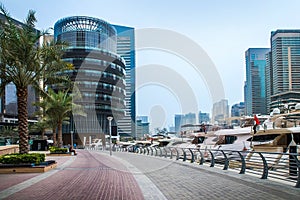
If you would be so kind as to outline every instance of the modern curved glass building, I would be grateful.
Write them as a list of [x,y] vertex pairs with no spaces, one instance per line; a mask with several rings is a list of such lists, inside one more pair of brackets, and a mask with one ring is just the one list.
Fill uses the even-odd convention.
[[56,41],[63,41],[68,43],[68,47],[64,55],[63,60],[72,63],[75,69],[64,72],[75,82],[79,89],[82,97],[79,103],[84,107],[87,117],[73,116],[70,124],[65,127],[64,132],[69,133],[73,131],[81,136],[85,135],[99,138],[99,134],[103,133],[108,134],[108,116],[114,116],[113,125],[120,118],[124,117],[125,101],[125,60],[116,54],[117,40],[115,27],[104,21],[93,17],[77,16],[60,19],[55,23],[54,30],[54,37]]

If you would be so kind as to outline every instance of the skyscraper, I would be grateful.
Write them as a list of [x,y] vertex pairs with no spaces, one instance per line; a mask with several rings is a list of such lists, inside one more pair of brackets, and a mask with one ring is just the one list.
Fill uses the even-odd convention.
[[183,121],[184,123],[182,124],[194,124],[192,125],[196,124],[196,114],[194,113],[188,113],[184,115],[184,120]]
[[136,120],[141,120],[141,122],[146,123],[148,123],[149,122],[148,117],[149,116],[138,116],[137,115]]
[[124,116],[125,102],[125,63],[124,59],[117,55],[117,34],[115,28],[110,24],[100,19],[82,16],[75,16],[61,19],[54,24],[54,40],[67,42],[69,46],[64,55],[63,60],[74,64],[74,69],[65,72],[78,87],[81,93],[82,99],[78,103],[82,105],[87,115],[87,117],[73,116],[70,125],[65,127],[64,132],[69,133],[73,131],[79,134],[80,137],[84,136],[103,137],[103,133],[108,134],[108,116],[113,116],[112,125]]
[[183,121],[184,115],[180,114],[176,114],[175,117],[175,131],[176,133],[180,132],[181,126],[182,124],[183,126]]
[[125,78],[126,84],[126,89],[125,103],[126,101],[125,116],[118,120],[118,131],[120,135],[124,134],[129,135],[136,137],[136,108],[135,101],[136,103],[135,88],[135,39],[134,28],[123,26],[117,25],[113,25],[117,32],[117,54],[121,56],[125,61],[125,66],[126,74]]
[[210,113],[204,113],[200,111],[199,110],[198,120],[199,124],[206,123],[208,123],[210,121],[209,114]]
[[[240,117],[245,115],[245,106],[244,102],[242,102],[232,105],[231,110],[231,117]],[[240,120],[239,119],[235,119],[230,122],[232,123],[239,124],[240,122]]]
[[223,99],[219,101],[214,103],[213,105],[212,114],[212,123],[218,122],[219,123],[226,123],[226,120],[229,116],[229,110],[228,101],[227,99]]
[[271,111],[270,107],[271,101],[271,97],[273,94],[273,75],[272,58],[272,53],[271,51],[266,54],[266,68],[265,73],[266,91],[266,103],[267,113],[270,113]]
[[271,33],[271,57],[272,61],[270,67],[271,65],[273,84],[271,89],[272,91],[270,101],[270,106],[271,110],[278,107],[282,110],[286,107],[291,107],[300,102],[300,30],[277,30],[272,32]]
[[250,48],[245,52],[246,68],[246,72],[245,93],[244,95],[245,99],[246,115],[259,114],[267,114],[266,101],[266,85],[265,81],[266,55],[270,50],[269,48]]
[[271,46],[272,54],[273,76],[274,84],[273,89],[275,95],[282,92],[290,91],[288,90],[300,91],[300,30],[278,30],[271,33]]

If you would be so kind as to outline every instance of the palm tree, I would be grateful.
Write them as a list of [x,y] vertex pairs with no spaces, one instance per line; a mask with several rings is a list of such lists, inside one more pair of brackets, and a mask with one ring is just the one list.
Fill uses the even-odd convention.
[[16,86],[18,113],[18,131],[20,140],[19,141],[19,151],[21,154],[28,153],[28,113],[27,108],[28,86],[31,85],[38,89],[44,89],[39,87],[41,80],[58,72],[58,68],[52,68],[49,66],[57,66],[57,63],[62,63],[60,58],[62,50],[54,51],[60,49],[56,47],[51,49],[45,46],[39,47],[38,42],[41,36],[45,35],[45,33],[42,34],[34,29],[36,20],[34,11],[30,10],[22,27],[16,25],[10,17],[9,14],[1,4],[0,11],[5,17],[5,21],[0,21],[0,62],[1,66],[0,77],[1,81],[0,86],[0,92],[3,94],[6,85],[12,83]]
[[47,117],[50,125],[51,124],[52,124],[53,132],[54,136],[53,134],[54,139],[56,137],[54,128],[56,123],[58,134],[58,141],[57,145],[60,147],[64,146],[63,145],[62,136],[62,126],[64,122],[68,122],[70,118],[71,114],[75,115],[80,115],[84,116],[85,114],[83,111],[81,106],[72,102],[78,97],[75,97],[79,94],[69,94],[69,90],[64,90],[56,92],[50,88],[49,88],[47,92],[47,96],[40,102],[36,104],[38,105],[44,109],[45,113],[45,117]]
[[47,128],[50,128],[49,123],[45,120],[43,118],[36,123],[30,126],[29,127],[29,131],[32,132],[37,132],[41,133],[41,138],[44,139],[45,132]]

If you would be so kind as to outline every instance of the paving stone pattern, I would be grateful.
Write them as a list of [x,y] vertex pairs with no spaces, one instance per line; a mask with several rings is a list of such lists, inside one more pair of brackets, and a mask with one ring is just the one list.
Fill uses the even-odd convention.
[[96,151],[78,150],[78,155],[70,157],[47,157],[47,159],[54,159],[58,161],[58,167],[43,174],[0,174],[0,199],[45,200],[50,199],[62,200],[70,199],[79,200],[83,199],[118,200],[137,200],[194,199],[208,199],[212,200],[216,199],[233,200],[253,199],[268,200],[275,199],[281,200],[286,199],[293,200],[300,199],[300,189],[289,185],[280,184],[269,180],[263,180],[246,174],[242,175],[217,168],[212,168],[166,158],[123,152],[113,152],[113,156],[109,156],[108,152]]
[[[156,157],[137,154],[126,154],[122,153],[115,153],[114,156],[117,156],[133,164],[142,172],[149,177],[156,186],[160,189],[167,199],[228,199],[232,200],[253,199],[267,200],[274,199],[296,199],[300,199],[300,189],[285,185],[279,185],[268,180],[262,180],[256,177],[251,177],[248,175],[243,175],[229,176],[229,172],[224,173],[223,170],[206,166],[200,166],[198,165],[180,161],[176,161],[164,158],[160,158]],[[145,156],[148,159],[144,159]]]
[[101,160],[111,164],[120,166],[121,164],[113,159],[102,156],[98,154],[94,155],[87,151],[79,151],[77,157],[70,165],[61,169],[58,166],[58,172],[45,179],[9,196],[4,199],[15,199],[13,200],[22,199],[44,199],[42,200],[51,199],[90,199],[88,200],[97,199],[123,199],[125,200],[129,199],[138,200],[143,199],[143,195],[132,174],[128,173],[122,173],[122,171],[109,167],[101,162]]

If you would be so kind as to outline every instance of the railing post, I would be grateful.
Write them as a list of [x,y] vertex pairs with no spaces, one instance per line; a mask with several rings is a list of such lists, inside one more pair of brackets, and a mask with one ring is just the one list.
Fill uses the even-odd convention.
[[267,179],[268,175],[268,166],[266,160],[262,154],[261,152],[257,152],[260,156],[263,162],[263,166],[264,164],[263,169],[263,173],[261,179]]
[[157,148],[155,146],[155,156],[157,156]]
[[182,148],[183,154],[183,161],[186,161],[186,151],[185,153],[184,148]]
[[199,163],[199,165],[203,165],[204,161],[204,157],[202,152],[201,152],[199,148],[198,150],[200,154],[200,158],[201,156]]
[[191,154],[191,163],[195,162],[194,161],[194,154],[192,150],[191,149],[190,147],[189,150]]
[[159,147],[158,147],[160,151],[160,155],[158,156],[162,157],[162,149]]
[[224,166],[223,170],[227,170],[228,168],[229,162],[228,158],[226,154],[222,149],[221,151],[224,157],[225,161],[224,162]]
[[163,147],[163,148],[165,152],[165,158],[167,158],[167,152],[166,147]]
[[153,147],[150,147],[151,152],[151,156],[153,156]]
[[215,164],[215,160],[214,155],[211,150],[207,150],[210,152],[211,156],[211,163],[210,167],[214,167]]
[[170,154],[170,159],[172,159],[173,155],[172,147],[171,149],[169,146]]
[[241,159],[241,163],[242,163],[241,169],[239,174],[245,174],[246,166],[245,160],[242,154],[238,151],[237,153],[238,153]]
[[149,155],[149,148],[151,147],[147,147],[146,149],[147,151],[147,155]]
[[177,148],[175,148],[177,154],[176,155],[176,160],[179,160],[179,152]]
[[298,170],[298,173],[297,182],[295,186],[296,188],[300,188],[300,162],[297,157],[298,156],[294,156],[295,158]]

